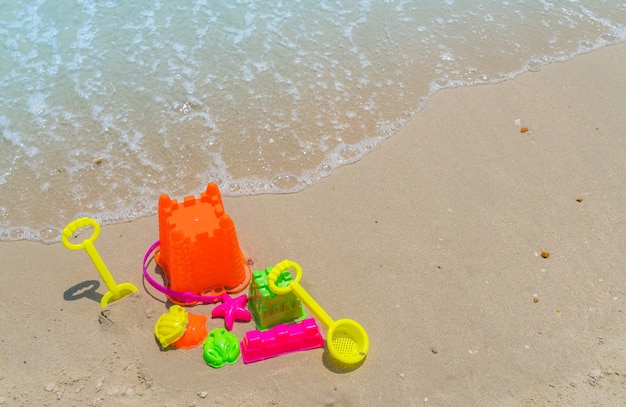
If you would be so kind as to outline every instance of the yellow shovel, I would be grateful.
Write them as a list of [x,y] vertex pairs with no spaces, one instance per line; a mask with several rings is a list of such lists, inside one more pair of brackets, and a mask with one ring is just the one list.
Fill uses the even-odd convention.
[[[100,226],[94,219],[87,217],[83,217],[72,222],[65,227],[62,233],[62,242],[65,247],[71,250],[78,250],[85,249],[90,258],[109,290],[101,299],[101,307],[104,308],[109,304],[125,296],[138,291],[137,287],[130,283],[123,283],[118,285],[113,278],[94,246],[93,243],[100,234]],[[91,236],[78,244],[71,243],[68,239],[80,229],[89,226],[93,227],[93,232]]]

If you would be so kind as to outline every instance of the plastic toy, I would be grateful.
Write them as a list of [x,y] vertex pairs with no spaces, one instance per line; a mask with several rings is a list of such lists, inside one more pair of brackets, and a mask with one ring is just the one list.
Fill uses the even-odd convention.
[[224,317],[227,328],[231,331],[234,321],[241,321],[246,322],[252,319],[251,313],[245,308],[247,301],[247,296],[243,295],[233,299],[228,294],[224,293],[220,295],[199,295],[188,292],[181,293],[167,288],[161,285],[148,274],[147,267],[147,263],[152,253],[159,245],[159,240],[149,248],[144,256],[142,268],[143,267],[144,278],[157,290],[167,295],[169,299],[174,299],[183,304],[202,303],[213,303],[222,301],[221,305],[215,308],[212,312],[212,317]]
[[162,314],[155,324],[154,331],[156,337],[163,348],[166,348],[171,345],[183,336],[189,319],[186,310],[179,306],[173,305],[167,313]]
[[245,364],[250,363],[288,353],[305,350],[324,347],[324,340],[314,319],[309,318],[297,323],[289,325],[285,324],[281,324],[276,326],[270,330],[264,331],[253,330],[246,333],[241,345],[242,358]]
[[[299,299],[291,292],[286,294],[278,295],[269,290],[267,276],[273,267],[269,267],[264,270],[257,270],[253,271],[248,296],[249,304],[249,308],[253,314],[257,329],[262,330],[268,329],[276,325],[283,323],[300,321],[306,317],[306,313]],[[291,272],[285,271],[279,275],[276,284],[280,287],[287,285],[292,279]]]
[[208,331],[206,325],[208,318],[204,315],[200,315],[188,312],[188,322],[182,337],[172,343],[173,346],[180,349],[190,349],[199,346],[204,341],[208,334]]
[[[93,243],[100,234],[100,226],[96,220],[88,217],[84,217],[76,220],[67,225],[62,232],[62,242],[65,247],[71,250],[79,250],[83,249],[86,251],[109,291],[102,297],[100,304],[102,308],[125,296],[138,291],[137,287],[130,283],[117,284],[94,246]],[[91,236],[78,244],[71,243],[68,239],[80,229],[90,226],[94,229]]]
[[[218,186],[214,183],[209,183],[199,199],[188,195],[180,203],[165,194],[161,195],[158,205],[160,250],[155,256],[155,260],[163,270],[167,287],[173,291],[188,292],[202,296],[210,295],[215,296],[223,292],[234,293],[241,291],[248,285],[251,274],[249,267],[239,245],[233,221],[224,211],[221,195]],[[190,305],[176,297],[170,297],[170,301],[184,305]]]
[[151,245],[144,256],[143,263],[143,271],[144,277],[155,289],[164,294],[170,299],[177,303],[184,304],[209,303],[214,303],[220,301],[222,297],[221,295],[200,295],[187,291],[182,293],[177,291],[172,290],[160,284],[150,276],[147,270],[147,264],[151,254],[160,246],[160,242],[156,241],[153,245]]
[[234,364],[241,353],[237,338],[235,335],[222,328],[218,328],[211,331],[203,344],[203,357],[206,363],[212,367],[217,368],[222,367],[225,363]]
[[206,316],[189,313],[182,307],[177,305],[173,305],[168,312],[163,314],[157,321],[154,328],[155,335],[161,345],[164,349],[171,345],[177,348],[188,349],[195,347],[201,344],[207,336],[208,332],[206,328],[206,323],[208,319]]
[[253,318],[250,312],[246,307],[248,300],[247,296],[244,294],[232,299],[228,294],[224,293],[221,297],[222,301],[220,305],[215,307],[212,311],[212,318],[220,317],[224,318],[226,327],[228,331],[231,331],[235,320],[244,322],[248,322]]
[[[327,336],[327,343],[329,354],[338,361],[347,365],[354,365],[363,361],[367,354],[369,349],[369,340],[366,332],[362,326],[356,321],[349,319],[341,319],[334,321],[323,309],[304,289],[299,283],[302,277],[302,269],[296,262],[289,260],[284,260],[272,268],[268,276],[269,286],[272,291],[277,294],[285,294],[292,291],[305,305],[322,323],[328,329]],[[288,269],[293,269],[296,273],[295,278],[287,286],[281,287],[277,286],[277,281],[280,274]]]

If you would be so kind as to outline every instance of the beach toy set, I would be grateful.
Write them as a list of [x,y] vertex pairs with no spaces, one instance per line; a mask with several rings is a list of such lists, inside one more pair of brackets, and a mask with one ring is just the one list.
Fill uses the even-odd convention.
[[[211,182],[198,198],[189,195],[180,202],[163,193],[158,202],[159,238],[145,253],[142,266],[144,279],[159,292],[165,295],[171,304],[167,312],[159,317],[154,327],[154,336],[162,349],[190,349],[202,345],[202,356],[207,364],[216,368],[235,363],[240,355],[246,364],[294,352],[324,347],[325,342],[331,359],[340,367],[349,369],[361,365],[369,350],[369,342],[366,332],[360,324],[350,319],[333,320],[315,300],[301,287],[302,269],[298,264],[287,259],[272,267],[252,271],[240,247],[233,221],[225,212],[218,186]],[[100,302],[102,307],[137,291],[130,282],[117,285],[92,244],[101,232],[98,223],[91,218],[81,218],[69,224],[63,231],[62,242],[68,248],[74,250],[85,249],[109,289]],[[211,314],[211,318],[224,318],[224,328],[216,328],[209,332],[206,327],[208,318],[184,309],[199,304],[215,304]],[[231,332],[235,322],[247,323],[253,320],[257,328],[247,332],[241,341]],[[93,227],[92,236],[78,244],[70,242],[70,238],[85,227]],[[147,268],[150,258],[154,258],[162,279],[162,284],[151,276]],[[314,318],[306,318],[306,307],[328,329],[325,341]],[[248,294],[242,293],[249,286]]]

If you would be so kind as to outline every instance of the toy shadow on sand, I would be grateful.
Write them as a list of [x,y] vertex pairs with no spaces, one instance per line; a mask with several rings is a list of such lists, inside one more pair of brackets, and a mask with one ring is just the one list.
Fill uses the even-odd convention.
[[100,303],[103,297],[103,295],[95,291],[100,287],[100,282],[96,280],[87,280],[73,286],[69,288],[63,293],[63,297],[65,301],[75,301],[80,299],[85,298],[92,300],[98,303]]

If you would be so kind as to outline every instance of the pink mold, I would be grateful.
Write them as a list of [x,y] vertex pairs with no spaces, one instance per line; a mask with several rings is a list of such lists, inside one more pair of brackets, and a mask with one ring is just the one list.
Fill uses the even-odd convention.
[[244,363],[250,363],[278,356],[284,354],[299,351],[319,348],[324,346],[324,340],[319,331],[316,321],[312,318],[308,318],[298,323],[288,325],[282,324],[276,326],[270,330],[266,331],[257,331],[259,330],[248,331],[241,343],[241,352]]

